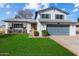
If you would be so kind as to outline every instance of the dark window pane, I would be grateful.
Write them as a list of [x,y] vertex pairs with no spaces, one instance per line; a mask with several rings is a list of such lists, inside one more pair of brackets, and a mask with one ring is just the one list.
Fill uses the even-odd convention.
[[41,14],[41,18],[50,18],[50,14]]
[[63,15],[60,15],[60,19],[63,19]]
[[64,16],[62,15],[56,15],[55,18],[58,19],[64,19]]
[[12,27],[15,28],[23,28],[23,24],[12,24]]

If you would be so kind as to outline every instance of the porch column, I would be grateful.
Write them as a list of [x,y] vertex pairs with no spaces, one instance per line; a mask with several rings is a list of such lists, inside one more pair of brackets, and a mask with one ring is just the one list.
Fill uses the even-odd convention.
[[69,32],[70,36],[75,36],[76,34],[76,24],[70,24],[70,34]]
[[27,33],[30,34],[31,32],[31,23],[28,23],[27,26]]
[[7,29],[8,31],[8,22],[5,22],[5,34],[9,33],[8,32]]

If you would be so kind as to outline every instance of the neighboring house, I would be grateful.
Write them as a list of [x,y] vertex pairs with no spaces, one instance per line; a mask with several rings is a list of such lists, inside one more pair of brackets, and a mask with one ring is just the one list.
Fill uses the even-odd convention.
[[24,33],[22,32],[26,33],[24,32],[31,33],[32,33],[36,30],[40,33],[40,37],[42,35],[41,31],[43,30],[47,30],[50,35],[68,35],[72,36],[76,35],[76,22],[74,22],[68,21],[67,16],[69,13],[66,12],[57,8],[53,7],[54,8],[49,8],[37,11],[35,14],[35,19],[11,19],[5,20],[5,33],[8,33],[12,31],[15,32],[19,32],[17,31]]

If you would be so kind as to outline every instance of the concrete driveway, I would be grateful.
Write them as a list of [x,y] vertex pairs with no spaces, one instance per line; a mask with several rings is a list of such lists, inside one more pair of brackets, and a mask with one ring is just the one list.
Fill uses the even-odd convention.
[[78,56],[79,56],[79,35],[75,36],[50,36],[50,38],[58,43],[72,52]]

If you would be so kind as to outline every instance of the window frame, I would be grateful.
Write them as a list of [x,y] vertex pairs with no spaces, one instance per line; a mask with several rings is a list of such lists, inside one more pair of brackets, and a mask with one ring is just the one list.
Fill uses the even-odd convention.
[[12,24],[12,27],[15,28],[23,28],[23,24]]
[[60,14],[56,14],[55,17],[55,19],[64,19],[64,15]]
[[51,18],[51,14],[41,14],[41,18],[44,19],[50,19]]

